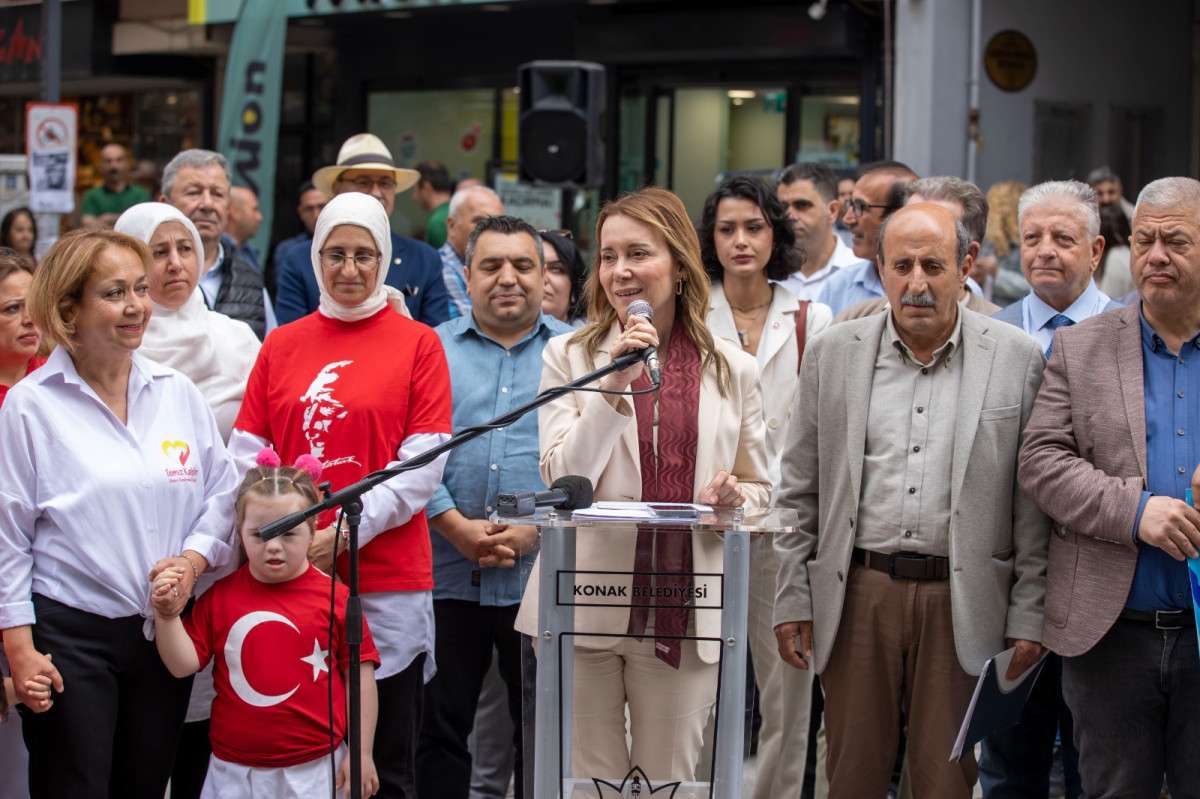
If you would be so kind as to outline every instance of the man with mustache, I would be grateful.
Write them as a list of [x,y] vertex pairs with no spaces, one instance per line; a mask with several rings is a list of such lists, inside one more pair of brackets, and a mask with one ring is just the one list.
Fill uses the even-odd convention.
[[836,325],[810,342],[800,373],[800,392],[784,457],[779,506],[798,510],[800,532],[774,538],[780,557],[775,627],[781,658],[796,668],[815,668],[824,687],[830,799],[885,796],[891,776],[903,717],[907,725],[907,759],[914,797],[970,797],[977,773],[973,754],[948,763],[947,756],[986,660],[1011,645],[1016,649],[1009,672],[1014,678],[1040,658],[1048,522],[1016,485],[1015,463],[1022,431],[1041,380],[1043,361],[1038,346],[1021,332],[969,310],[958,301],[972,257],[969,233],[950,210],[930,202],[900,208],[882,224],[876,261],[890,307],[886,312]]
[[[536,547],[536,528],[489,523],[500,489],[540,490],[537,416],[531,413],[507,429],[488,433],[449,454],[440,486],[426,508],[433,531],[435,653],[439,671],[426,686],[423,725],[417,756],[417,795],[467,799],[471,786],[471,757],[467,743],[474,724],[477,736],[488,737],[489,729],[475,724],[477,703],[495,649],[506,688],[516,751],[516,797],[522,797],[522,769],[532,761],[522,762],[520,634],[512,629],[526,581],[515,560]],[[454,428],[460,429],[481,423],[531,400],[539,388],[544,344],[573,328],[541,312],[544,268],[541,239],[529,224],[510,216],[484,216],[465,239],[466,281],[471,304],[466,313],[437,327],[450,370]]]
[[122,212],[136,204],[150,201],[150,194],[145,188],[130,182],[130,156],[124,146],[115,142],[109,142],[100,149],[99,171],[103,177],[103,183],[88,190],[82,199],[81,220],[83,227],[91,229],[111,229]]
[[[906,185],[900,196],[906,197],[901,204],[905,205],[920,202],[931,202],[942,206],[951,211],[965,226],[971,239],[970,251],[973,267],[985,235],[988,213],[988,206],[986,198],[980,189],[974,184],[952,176],[925,177]],[[993,304],[984,298],[980,286],[968,274],[960,300],[970,309],[989,316],[1000,310],[999,306]],[[851,306],[842,310],[835,319],[836,323],[877,313],[888,305],[885,297]]]
[[[1019,199],[1020,259],[1023,273],[1033,289],[1030,294],[993,315],[995,319],[1013,324],[1032,336],[1050,359],[1056,330],[1121,307],[1098,289],[1092,278],[1106,245],[1099,233],[1100,222],[1096,192],[1079,181],[1051,181],[1028,188]],[[1053,654],[1048,660],[1018,724],[985,739],[980,766],[984,797],[1043,797],[1048,790],[1056,739],[1060,740],[1066,799],[1076,799],[1081,791],[1077,752],[1073,742],[1071,714],[1062,698],[1061,660]]]
[[1062,693],[1074,719],[1082,783],[1088,797],[1158,796],[1165,778],[1171,796],[1200,796],[1200,763],[1195,756],[1195,743],[1200,737],[1200,659],[1186,557],[1196,557],[1200,544],[1200,513],[1184,500],[1200,458],[1200,217],[1200,181],[1173,176],[1151,182],[1139,194],[1133,223],[1132,270],[1140,302],[1059,330],[1020,456],[1019,482],[1054,521],[1047,575],[1045,642],[1062,657]]
[[199,287],[209,308],[232,318],[246,322],[261,340],[276,325],[273,308],[259,271],[244,258],[222,243],[222,236],[228,221],[231,186],[227,159],[217,151],[190,149],[179,153],[164,167],[159,201],[174,205],[196,225],[204,249]]

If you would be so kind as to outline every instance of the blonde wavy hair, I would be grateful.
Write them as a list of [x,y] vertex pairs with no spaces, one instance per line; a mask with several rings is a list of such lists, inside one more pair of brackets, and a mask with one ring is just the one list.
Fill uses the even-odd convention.
[[48,251],[36,269],[26,300],[30,317],[48,342],[62,345],[70,352],[74,353],[76,331],[74,310],[82,300],[84,288],[96,269],[99,258],[104,251],[110,248],[129,250],[141,261],[146,272],[151,271],[153,264],[150,251],[146,244],[135,238],[113,230],[77,230],[62,236]]
[[[649,187],[623,196],[606,204],[599,213],[595,228],[595,242],[601,244],[601,231],[606,220],[615,216],[624,216],[649,227],[663,238],[673,261],[680,273],[681,289],[675,296],[675,321],[695,343],[701,356],[702,369],[712,367],[716,370],[718,385],[723,396],[730,385],[730,368],[726,359],[719,353],[706,321],[709,306],[710,282],[701,260],[699,239],[682,201],[672,192],[656,187]],[[589,323],[573,335],[569,343],[583,345],[590,359],[594,360],[599,348],[618,316],[599,282],[600,253],[599,246],[585,286],[586,305]]]
[[992,185],[987,192],[988,212],[985,240],[991,243],[998,257],[1005,257],[1010,253],[1013,243],[1019,241],[1018,206],[1019,199],[1027,187],[1019,181],[1002,181]]

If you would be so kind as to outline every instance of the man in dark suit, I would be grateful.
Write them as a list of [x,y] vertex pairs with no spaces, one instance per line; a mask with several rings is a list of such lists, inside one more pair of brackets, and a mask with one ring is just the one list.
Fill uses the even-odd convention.
[[1044,642],[1062,657],[1062,691],[1073,716],[1083,787],[1089,797],[1158,797],[1165,777],[1172,797],[1200,796],[1200,759],[1195,756],[1200,735],[1200,660],[1186,558],[1200,551],[1200,513],[1183,501],[1200,456],[1200,205],[1200,182],[1190,178],[1167,178],[1150,183],[1140,194],[1133,224],[1132,269],[1141,302],[1059,330],[1021,452],[1018,480],[1055,523],[1049,551]]
[[[1055,329],[1079,323],[1097,314],[1122,307],[1098,289],[1092,277],[1106,245],[1099,233],[1100,222],[1096,193],[1088,185],[1075,181],[1052,181],[1033,186],[1024,192],[1019,202],[1020,259],[1023,273],[1033,289],[1029,295],[995,314],[994,318],[1016,325],[1035,339],[1049,358]],[[1047,795],[1056,739],[1061,734],[1065,799],[1076,799],[1081,794],[1076,752],[1072,740],[1072,721],[1061,692],[1061,662],[1053,654],[1046,663],[1018,724],[986,738],[979,771],[985,799],[1043,799]]]
[[[331,196],[346,192],[359,192],[372,195],[381,202],[389,215],[394,211],[395,195],[412,187],[420,177],[417,171],[395,166],[390,152],[379,138],[369,133],[361,133],[348,138],[339,151],[337,164],[318,169],[311,179],[316,188]],[[448,297],[441,273],[441,261],[436,251],[426,243],[399,236],[392,232],[392,261],[386,283],[402,292],[411,318],[434,327],[448,319]],[[319,303],[319,289],[311,262],[292,258],[280,264],[277,278],[276,309],[281,325],[315,311]]]

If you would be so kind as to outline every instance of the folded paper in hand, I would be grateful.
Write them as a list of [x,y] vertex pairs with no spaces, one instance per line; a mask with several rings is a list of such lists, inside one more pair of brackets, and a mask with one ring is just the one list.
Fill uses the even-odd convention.
[[1010,648],[989,659],[986,664],[979,679],[952,750],[949,760],[954,761],[961,759],[964,749],[972,747],[988,735],[1017,723],[1046,658],[1046,653],[1033,665],[1011,682],[1005,676],[1015,651]]

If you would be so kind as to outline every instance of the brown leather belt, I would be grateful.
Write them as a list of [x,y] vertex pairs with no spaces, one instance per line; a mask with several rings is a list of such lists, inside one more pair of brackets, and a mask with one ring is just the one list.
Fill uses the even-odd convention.
[[885,554],[854,548],[851,561],[870,569],[886,573],[894,579],[927,580],[947,580],[950,572],[949,559],[944,557],[902,552],[891,554]]

